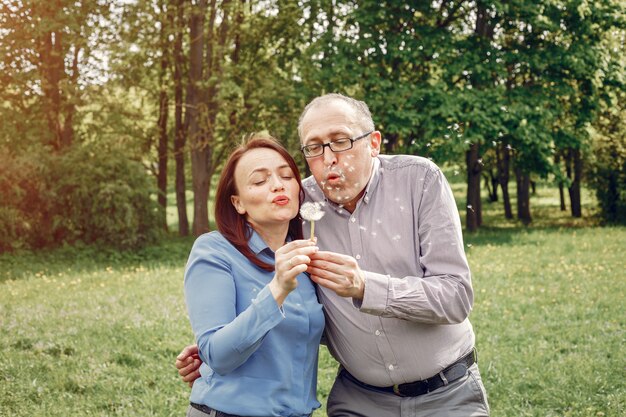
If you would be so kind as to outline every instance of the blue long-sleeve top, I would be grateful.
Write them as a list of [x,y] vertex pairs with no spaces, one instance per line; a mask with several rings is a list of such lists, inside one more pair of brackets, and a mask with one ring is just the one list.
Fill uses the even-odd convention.
[[[318,348],[324,325],[324,316],[312,283],[304,273],[299,275],[297,288],[289,294],[280,309],[267,286],[274,275],[255,266],[217,231],[200,236],[193,245],[185,271],[185,295],[189,317],[203,363],[200,369],[201,377],[194,382],[189,400],[231,414],[249,416],[306,416],[321,405],[316,399]],[[274,253],[257,233],[252,230],[249,246],[255,254],[267,263],[274,264]]]

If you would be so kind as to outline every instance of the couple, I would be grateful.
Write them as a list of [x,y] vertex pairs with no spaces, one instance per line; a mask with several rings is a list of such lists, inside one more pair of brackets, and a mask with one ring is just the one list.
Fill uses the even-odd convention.
[[[381,140],[366,103],[338,94],[327,94],[308,103],[300,118],[298,128],[303,153],[314,177],[301,181],[296,164],[284,148],[271,139],[253,138],[233,152],[222,173],[216,197],[216,220],[219,231],[200,236],[193,246],[185,272],[185,297],[197,345],[185,348],[175,363],[184,379],[193,383],[187,416],[307,416],[320,406],[316,399],[317,350],[323,329],[328,349],[341,366],[327,401],[328,416],[392,417],[397,416],[487,416],[489,412],[484,389],[476,362],[473,330],[468,318],[474,300],[470,272],[464,252],[458,211],[449,186],[440,169],[423,157],[379,155]],[[307,230],[311,224],[301,221],[298,211],[302,201],[323,202],[324,217],[316,223],[316,239],[303,239],[302,224]]]

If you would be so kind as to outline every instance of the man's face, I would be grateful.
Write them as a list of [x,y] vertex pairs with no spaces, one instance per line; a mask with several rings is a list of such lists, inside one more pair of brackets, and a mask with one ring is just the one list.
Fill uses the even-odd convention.
[[[370,178],[373,158],[378,155],[380,147],[380,134],[377,130],[366,137],[353,143],[353,148],[342,152],[332,152],[329,147],[325,147],[322,155],[306,159],[310,169],[316,181],[328,199],[344,206],[348,211],[353,211],[358,201],[361,197]],[[343,138],[354,138],[366,133],[365,129],[360,127],[355,110],[343,101],[337,100],[319,104],[308,111],[301,123],[302,145],[323,144]]]

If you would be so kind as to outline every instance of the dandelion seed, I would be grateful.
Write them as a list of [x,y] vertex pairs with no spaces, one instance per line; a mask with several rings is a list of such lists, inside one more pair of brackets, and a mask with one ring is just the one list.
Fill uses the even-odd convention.
[[401,237],[399,234],[394,236],[393,235],[392,240],[397,241],[401,239]]
[[399,206],[400,211],[404,211],[405,208],[403,206]]
[[368,229],[364,226],[359,226],[360,230],[366,231]]
[[472,247],[472,244],[467,244],[467,247],[470,248]]
[[459,128],[460,127],[458,123],[455,123],[453,126],[454,130],[458,130]]
[[467,208],[471,210],[473,213],[474,211],[474,210],[472,206],[473,205],[467,205]]
[[376,219],[376,223],[378,224],[382,224],[382,220],[380,219]]
[[492,141],[492,144],[494,147],[498,145],[497,144],[496,141]]
[[397,202],[401,201],[400,200],[399,197],[396,197],[394,200]]
[[429,143],[426,144],[426,147],[430,147],[431,145],[430,141]]
[[373,231],[372,233],[371,231],[371,235],[375,237],[376,235],[377,237],[377,232]]
[[445,134],[444,136],[447,140],[450,136],[448,134]]
[[454,174],[455,176],[459,174],[459,170],[454,170]]
[[481,165],[484,165],[483,162],[482,158],[479,158],[477,162]]

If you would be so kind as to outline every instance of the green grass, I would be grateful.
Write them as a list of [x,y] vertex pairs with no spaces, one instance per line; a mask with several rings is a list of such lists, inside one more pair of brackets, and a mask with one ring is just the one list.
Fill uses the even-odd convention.
[[[178,351],[193,340],[186,314],[182,290],[183,267],[192,239],[173,239],[135,253],[112,252],[86,248],[0,256],[0,416],[159,416],[184,415],[189,391],[179,380],[172,362]],[[533,227],[525,227],[515,221],[502,220],[500,204],[484,204],[486,227],[474,235],[464,236],[476,297],[471,319],[476,333],[480,366],[494,416],[621,416],[626,414],[626,363],[624,251],[626,244],[626,227],[599,227],[595,218],[593,200],[585,193],[583,212],[591,217],[575,219],[557,209],[555,189],[540,187],[530,202],[534,217]],[[336,371],[336,363],[322,347],[319,378],[319,398],[324,403]],[[461,185],[452,184],[459,200],[463,202]],[[315,417],[326,416],[322,409]]]

